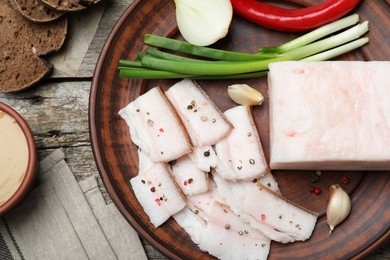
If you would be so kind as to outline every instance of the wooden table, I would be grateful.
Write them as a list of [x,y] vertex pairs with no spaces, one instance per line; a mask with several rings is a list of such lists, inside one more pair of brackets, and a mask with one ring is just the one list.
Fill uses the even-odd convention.
[[[50,77],[29,90],[13,94],[0,94],[0,101],[10,105],[22,115],[30,126],[35,136],[40,160],[57,148],[62,147],[66,154],[67,161],[78,182],[90,176],[95,176],[99,181],[99,185],[107,203],[112,203],[100,179],[93,157],[88,126],[88,105],[91,80],[97,59],[105,40],[115,23],[126,8],[131,4],[132,0],[112,0],[84,12],[72,15],[71,22],[76,22],[82,16],[92,13],[94,8],[102,8],[103,16],[98,20],[99,24],[80,67],[75,76]],[[390,259],[390,241],[383,245],[367,259],[373,260]],[[145,241],[141,240],[149,259],[167,259]]]

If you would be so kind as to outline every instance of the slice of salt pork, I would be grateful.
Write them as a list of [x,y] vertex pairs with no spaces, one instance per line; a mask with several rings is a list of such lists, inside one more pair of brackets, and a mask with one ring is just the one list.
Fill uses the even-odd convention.
[[203,220],[208,221],[208,217],[210,214],[212,206],[216,201],[222,203],[226,201],[223,199],[218,195],[215,183],[211,180],[210,190],[206,192],[190,196],[187,197],[188,201],[187,203],[187,207],[191,209],[192,211],[196,212],[197,215],[203,219]]
[[269,253],[271,240],[263,235],[261,232],[250,227],[249,224],[245,223],[225,205],[216,202],[214,203],[210,212],[209,219],[201,240],[199,246],[201,250],[206,251],[220,259],[267,259]]
[[129,127],[132,141],[155,162],[168,162],[176,159],[192,151],[192,147],[190,139],[179,117],[160,87],[155,87],[139,97],[135,100],[119,111],[119,115],[125,120]]
[[185,196],[177,186],[171,175],[170,169],[163,163],[157,163],[145,170],[140,171],[138,175],[130,180],[131,186],[138,201],[154,226],[157,227],[164,223],[169,217],[178,212],[186,206],[187,201]]
[[189,156],[185,155],[172,163],[172,172],[175,180],[178,185],[185,195],[192,195],[202,193],[208,191],[210,187],[210,181],[207,173],[199,169]]
[[228,110],[224,114],[234,126],[234,128],[231,133],[224,139],[218,142],[215,146],[217,156],[219,160],[216,170],[221,177],[230,180],[251,180],[263,176],[269,172],[269,168],[266,161],[259,136],[252,115],[251,110],[249,106],[237,106]]
[[[277,184],[278,183],[273,183],[274,178],[270,173],[256,182],[246,181],[238,181],[234,182],[224,179],[215,172],[213,172],[213,178],[217,186],[217,193],[233,211],[238,215],[240,215],[241,220],[250,224],[253,228],[258,230],[272,240],[284,243],[294,242],[296,239],[293,235],[279,230],[277,227],[269,225],[263,221],[259,221],[246,210],[243,203],[248,197],[253,207],[257,207],[256,203],[261,203],[256,200],[250,200],[253,194],[258,193],[258,187],[257,183],[263,183],[277,194],[281,194]],[[267,201],[263,202],[263,204],[268,205]]]
[[268,78],[269,82],[270,118],[270,168],[275,169],[332,170],[390,170],[390,61],[376,61],[368,62],[360,61],[290,62],[270,63]]
[[215,168],[217,166],[218,160],[217,156],[214,150],[211,145],[207,146],[195,146],[192,153],[189,154],[191,160],[195,163],[198,168],[206,172],[210,172],[211,168]]
[[246,214],[252,217],[258,221],[274,228],[293,237],[298,241],[304,241],[310,238],[315,226],[317,220],[318,214],[302,207],[288,200],[276,193],[270,190],[261,184],[257,183],[258,188],[246,196],[245,200],[243,202],[242,211]]
[[227,136],[232,129],[232,126],[212,100],[210,98],[196,82],[185,78],[184,80],[180,81],[169,88],[165,93],[177,111],[183,122],[190,136],[194,146],[201,146],[212,145],[223,138]]
[[184,207],[182,210],[172,216],[174,219],[185,231],[190,237],[192,241],[196,244],[200,243],[206,228],[206,224],[205,220],[200,217],[199,216],[199,215],[187,207]]

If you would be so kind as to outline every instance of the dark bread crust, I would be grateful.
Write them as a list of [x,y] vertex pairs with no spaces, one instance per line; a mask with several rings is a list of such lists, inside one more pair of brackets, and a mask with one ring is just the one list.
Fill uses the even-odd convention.
[[25,52],[20,52],[16,45],[11,45],[6,47],[7,51],[6,53],[0,53],[0,92],[14,92],[19,91],[25,89],[34,85],[50,73],[51,69],[51,65],[41,58],[35,55],[31,55]]
[[42,2],[51,8],[56,10],[63,11],[77,11],[85,9],[91,5],[98,3],[101,0],[41,0]]
[[48,74],[52,66],[39,56],[58,50],[63,44],[66,36],[68,23],[66,16],[51,23],[33,23],[24,18],[12,5],[8,0],[0,0],[0,29],[1,33],[0,42],[0,76],[0,92],[12,92],[19,91],[32,86]]
[[15,6],[20,13],[26,18],[34,22],[48,22],[53,21],[61,17],[65,12],[57,10],[52,9],[48,7],[39,0],[12,0]]

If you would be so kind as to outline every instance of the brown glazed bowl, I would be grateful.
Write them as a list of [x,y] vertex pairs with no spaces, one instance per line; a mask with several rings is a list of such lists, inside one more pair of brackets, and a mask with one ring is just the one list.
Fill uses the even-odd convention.
[[28,153],[29,153],[26,173],[21,183],[16,191],[5,203],[0,206],[0,216],[3,215],[20,203],[27,194],[28,194],[32,187],[36,176],[38,167],[37,160],[37,154],[35,140],[30,128],[20,114],[10,107],[4,103],[0,102],[0,110],[4,112],[14,118],[23,132],[26,138],[28,147]]

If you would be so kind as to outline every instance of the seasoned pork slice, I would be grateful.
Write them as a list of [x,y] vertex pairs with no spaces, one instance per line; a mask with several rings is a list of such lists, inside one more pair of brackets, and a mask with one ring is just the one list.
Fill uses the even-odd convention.
[[232,126],[212,100],[208,96],[195,81],[185,79],[170,87],[166,92],[166,94],[169,99],[178,112],[190,136],[194,146],[199,146],[212,145],[228,135],[232,128]]
[[182,210],[172,216],[177,223],[178,223],[180,227],[182,227],[191,238],[191,239],[195,244],[199,244],[200,243],[206,228],[206,223],[203,219],[199,217],[199,215],[194,212],[187,207],[184,207]]
[[132,102],[124,108],[119,111],[119,115],[125,120],[129,127],[132,141],[138,146],[156,162],[168,162],[176,159],[187,153],[191,152],[192,146],[188,135],[180,119],[163,92],[160,87],[155,87]]
[[188,201],[187,206],[200,217],[206,221],[208,221],[208,218],[210,214],[214,202],[219,202],[224,204],[225,200],[221,198],[217,192],[216,186],[214,182],[211,182],[210,189],[209,191],[202,193],[190,196],[188,196]]
[[[216,183],[217,187],[217,192],[220,197],[222,197],[226,204],[244,221],[250,224],[251,227],[258,230],[272,240],[284,243],[294,242],[296,238],[289,234],[281,231],[276,227],[271,226],[261,221],[258,221],[255,217],[244,211],[244,206],[243,202],[251,198],[252,194],[257,192],[258,188],[257,182],[241,181],[232,182],[225,179],[213,172],[213,178]],[[280,192],[276,185],[272,185],[272,187],[276,192]],[[258,201],[253,200],[252,199],[252,203],[255,208]]]
[[206,172],[210,172],[211,168],[215,168],[217,166],[218,160],[217,156],[212,146],[198,146],[194,147],[193,152],[189,154],[191,160],[195,163],[198,168]]
[[274,192],[281,194],[281,192],[279,188],[279,186],[275,178],[271,172],[268,173],[257,180],[257,182],[265,186]]
[[220,259],[230,259],[234,260],[239,259],[267,259],[270,248],[270,244],[271,240],[263,235],[262,233],[252,228],[247,224],[241,221],[240,217],[235,214],[225,205],[218,203],[214,203],[210,213],[208,222],[199,246],[201,250],[207,251],[212,255],[217,257]]
[[147,170],[152,167],[157,163],[153,161],[152,161],[148,155],[139,148],[138,150],[139,166],[139,172],[141,172]]
[[271,64],[269,68],[270,130],[270,166],[274,169],[338,170],[390,170],[390,61],[382,61],[365,62],[357,61],[329,61],[327,62],[280,62]]
[[205,192],[210,189],[210,181],[207,173],[199,169],[196,165],[190,158],[189,156],[185,155],[172,163],[172,170],[174,178],[176,182],[185,195],[193,195]]
[[[258,183],[258,189],[247,196],[243,202],[242,210],[248,215],[254,217],[258,222],[263,223],[275,228],[280,231],[290,235],[299,241],[304,241],[310,238],[315,226],[317,220],[318,214],[303,208],[289,201],[278,194],[273,192],[266,187]],[[256,204],[252,202],[256,200]]]
[[156,227],[160,226],[163,223],[171,216],[185,207],[187,202],[184,195],[177,186],[171,175],[170,171],[166,164],[162,163],[157,163],[144,171],[140,171],[138,176],[134,177],[130,181],[133,191],[139,202],[150,219],[151,223]]
[[230,134],[224,139],[218,142],[215,147],[219,161],[216,170],[223,178],[230,180],[251,180],[263,176],[269,172],[269,168],[265,159],[261,143],[251,112],[250,107],[246,106],[238,106],[228,110],[224,113],[229,120],[233,124],[234,128]]

